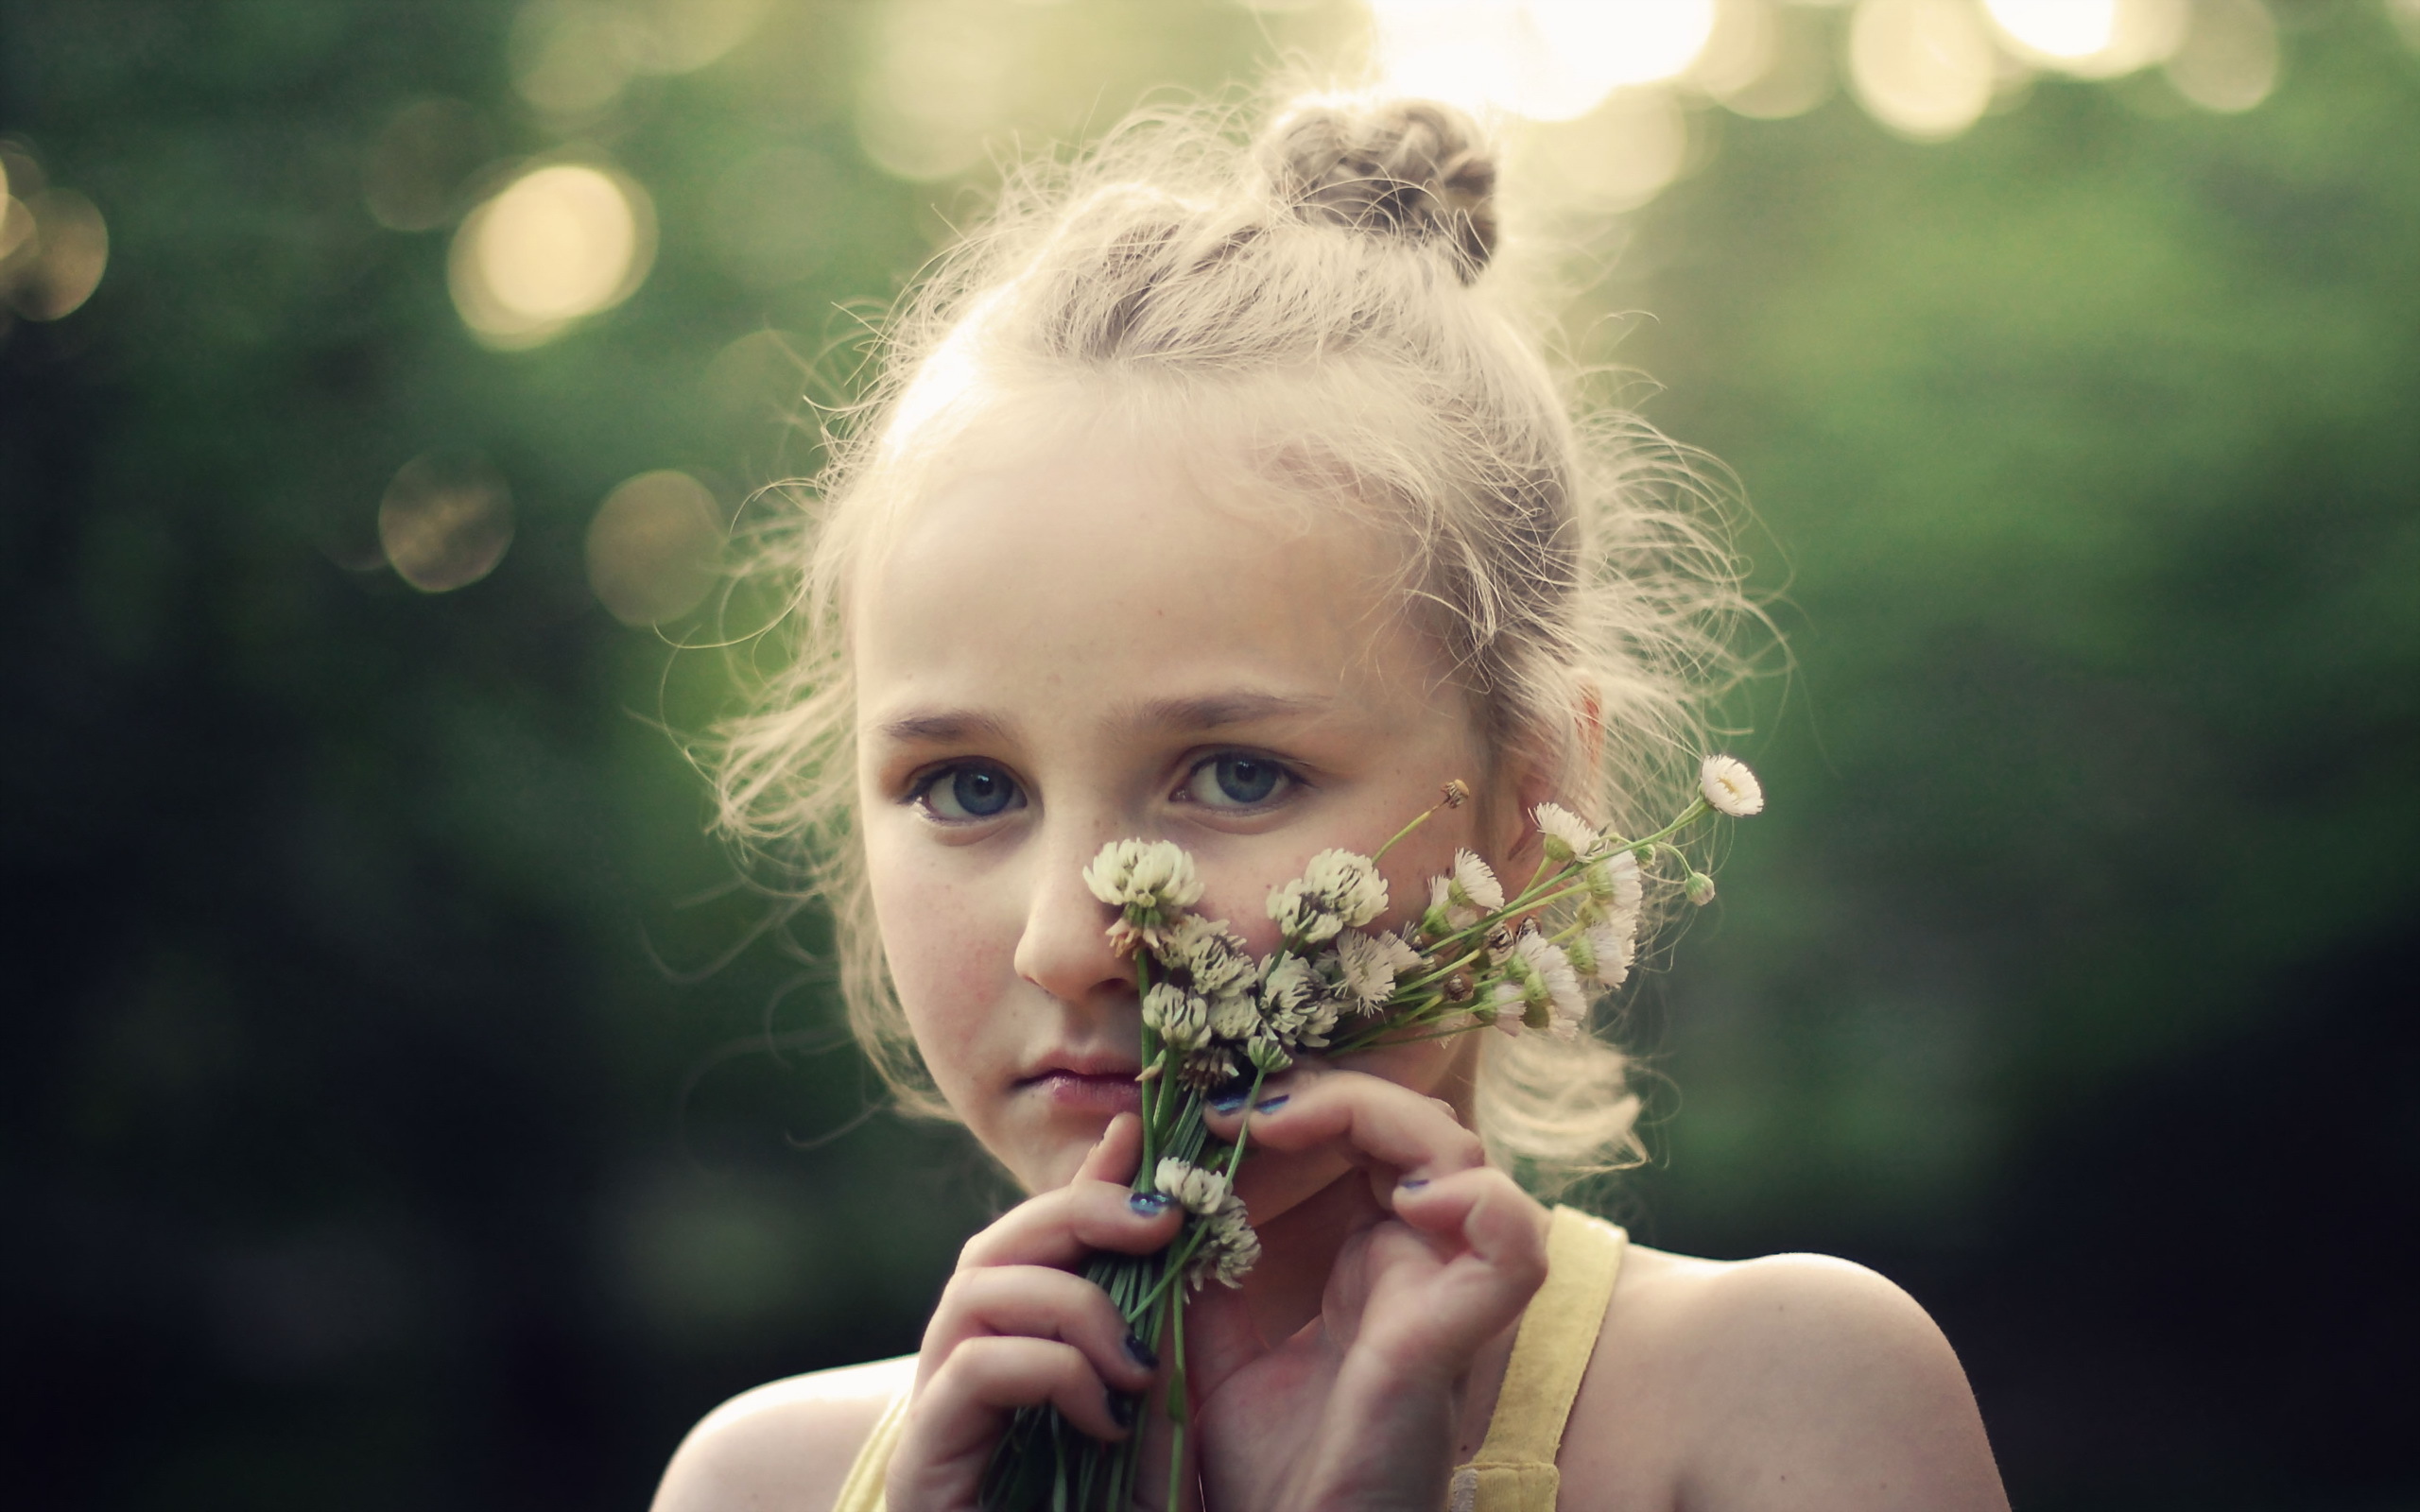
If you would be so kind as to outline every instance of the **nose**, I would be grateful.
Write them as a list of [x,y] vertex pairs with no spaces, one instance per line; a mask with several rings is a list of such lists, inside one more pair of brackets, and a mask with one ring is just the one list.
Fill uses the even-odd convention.
[[1115,917],[1113,909],[1096,898],[1082,881],[1082,869],[1112,835],[1106,833],[1033,848],[1027,918],[1012,960],[1017,974],[1050,996],[1071,1005],[1102,1006],[1133,1001],[1132,963],[1111,949],[1106,930]]

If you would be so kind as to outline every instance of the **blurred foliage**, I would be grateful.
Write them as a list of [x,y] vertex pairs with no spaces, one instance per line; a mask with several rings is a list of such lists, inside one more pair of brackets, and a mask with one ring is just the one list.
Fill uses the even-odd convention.
[[[778,5],[732,55],[693,76],[634,77],[609,110],[548,119],[514,94],[511,6],[21,0],[0,11],[0,123],[108,216],[111,266],[85,309],[0,335],[0,586],[8,617],[5,851],[17,988],[0,1171],[19,1404],[9,1462],[26,1505],[216,1507],[631,1504],[700,1411],[757,1380],[908,1349],[959,1239],[1002,1194],[959,1139],[875,1117],[821,983],[755,932],[766,912],[704,837],[702,787],[660,727],[696,728],[725,705],[723,662],[614,622],[587,590],[581,540],[596,504],[633,473],[680,467],[735,508],[750,487],[812,464],[785,400],[847,367],[858,331],[979,195],[893,179],[869,160],[860,80],[894,61],[898,7]],[[2289,7],[2284,82],[2248,115],[2191,113],[2151,80],[2045,85],[1953,144],[1889,138],[1841,99],[1786,122],[1692,113],[1694,174],[1606,233],[1571,322],[1661,383],[1648,416],[1736,469],[1755,511],[1757,569],[1794,655],[1743,746],[1775,797],[1635,1017],[1661,1072],[1656,1165],[1614,1198],[1654,1242],[1715,1254],[1824,1247],[1883,1266],[1938,1312],[1969,1362],[2021,1505],[2388,1506],[2420,1497],[2394,1418],[2414,1313],[2390,1247],[2420,1191],[2411,997],[2420,595],[2420,69],[2374,6]],[[629,302],[530,352],[476,346],[447,297],[445,228],[387,230],[364,202],[364,164],[399,111],[436,97],[498,159],[588,144],[646,187],[662,231],[653,271]],[[1323,21],[1105,4],[988,15],[1049,133],[1097,127],[1156,85],[1217,89]],[[423,454],[484,456],[512,492],[519,531],[493,575],[454,593],[418,593],[378,564],[377,501],[399,468]]]

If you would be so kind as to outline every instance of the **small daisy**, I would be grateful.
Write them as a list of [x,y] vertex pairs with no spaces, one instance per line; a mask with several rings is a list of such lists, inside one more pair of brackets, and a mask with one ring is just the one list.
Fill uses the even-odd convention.
[[[1581,937],[1591,958],[1583,975],[1608,988],[1618,988],[1626,980],[1635,954],[1635,936],[1634,930],[1623,927],[1620,919],[1591,926]],[[1573,952],[1576,968],[1578,953]]]
[[1569,810],[1551,802],[1538,804],[1532,812],[1533,820],[1543,838],[1545,851],[1549,860],[1559,865],[1587,853],[1597,846],[1599,838],[1594,829]]
[[1510,1037],[1518,1038],[1523,1031],[1525,1004],[1521,988],[1512,982],[1497,982],[1492,991],[1493,1026]]
[[1635,914],[1641,905],[1643,889],[1638,859],[1634,851],[1625,850],[1588,867],[1583,877],[1591,899],[1616,915]]
[[1746,765],[1728,755],[1708,755],[1702,765],[1700,788],[1705,799],[1715,810],[1732,817],[1747,817],[1759,814],[1764,806],[1764,796],[1758,780]]
[[1478,856],[1466,849],[1457,850],[1448,883],[1449,895],[1455,902],[1466,908],[1474,908],[1482,914],[1495,912],[1503,908],[1506,901],[1501,885],[1493,872]]
[[1526,932],[1515,942],[1515,951],[1526,964],[1537,989],[1528,999],[1547,1008],[1552,1017],[1547,1021],[1558,1034],[1567,1037],[1584,1018],[1589,1004],[1578,976],[1563,950],[1539,933]]

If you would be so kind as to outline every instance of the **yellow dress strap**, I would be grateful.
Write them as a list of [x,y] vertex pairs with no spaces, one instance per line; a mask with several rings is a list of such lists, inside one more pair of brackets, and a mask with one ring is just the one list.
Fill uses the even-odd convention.
[[1449,1489],[1449,1512],[1554,1512],[1561,1478],[1555,1463],[1568,1417],[1594,1351],[1626,1246],[1624,1230],[1564,1206],[1552,1211],[1547,1239],[1547,1277],[1523,1315],[1485,1439],[1473,1460],[1457,1470]]
[[887,1469],[906,1425],[908,1393],[903,1391],[889,1403],[856,1459],[835,1503],[833,1512],[884,1512]]

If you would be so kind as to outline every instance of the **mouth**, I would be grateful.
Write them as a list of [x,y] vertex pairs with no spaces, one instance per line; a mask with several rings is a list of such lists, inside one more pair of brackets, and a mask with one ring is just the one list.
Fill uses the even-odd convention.
[[1108,1057],[1069,1057],[1065,1062],[1047,1064],[1015,1083],[1018,1090],[1037,1092],[1055,1108],[1072,1113],[1114,1114],[1140,1110],[1141,1089],[1134,1079],[1138,1069],[1133,1064]]

